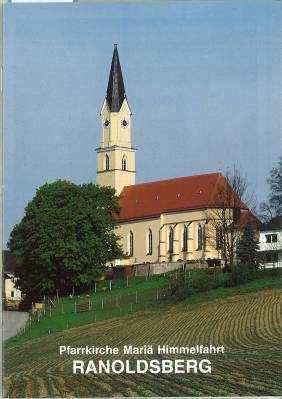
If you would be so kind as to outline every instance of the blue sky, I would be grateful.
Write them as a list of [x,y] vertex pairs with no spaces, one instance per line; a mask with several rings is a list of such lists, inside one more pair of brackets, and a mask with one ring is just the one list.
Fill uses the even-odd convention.
[[181,176],[221,171],[235,164],[246,174],[260,202],[269,194],[266,182],[270,170],[276,163],[281,152],[282,62],[281,57],[282,23],[281,2],[269,0],[265,2],[202,2],[93,4],[4,4],[4,241],[6,241],[14,224],[21,220],[26,205],[33,197],[37,188],[46,182],[65,179],[78,183],[95,182],[96,161],[95,150],[100,140],[100,123],[99,114],[105,95],[114,43],[118,43],[119,52],[128,100],[133,113],[133,144],[137,149],[137,181],[142,182]]

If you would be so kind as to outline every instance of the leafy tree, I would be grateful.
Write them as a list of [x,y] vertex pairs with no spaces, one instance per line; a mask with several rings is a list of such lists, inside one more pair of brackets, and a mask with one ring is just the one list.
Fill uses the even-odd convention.
[[8,247],[15,254],[18,265],[15,271],[16,283],[23,293],[31,300],[37,300],[46,295],[54,294],[58,288],[60,293],[66,293],[71,292],[71,287],[89,287],[101,273],[102,268],[105,263],[123,256],[121,247],[118,243],[119,238],[114,232],[116,225],[114,214],[119,212],[119,207],[114,189],[107,187],[100,187],[91,183],[89,184],[77,185],[70,182],[60,180],[50,184],[46,184],[38,189],[34,198],[26,207],[24,216],[20,223],[15,226],[10,236]]
[[267,202],[263,202],[260,207],[261,216],[266,222],[277,216],[282,215],[282,155],[279,159],[277,166],[272,168],[270,172],[270,177],[266,180],[270,187],[270,194]]
[[238,249],[237,257],[240,263],[243,264],[255,265],[258,266],[258,253],[259,247],[257,239],[255,230],[253,228],[251,223],[247,223],[247,224],[244,230],[241,238],[239,242]]

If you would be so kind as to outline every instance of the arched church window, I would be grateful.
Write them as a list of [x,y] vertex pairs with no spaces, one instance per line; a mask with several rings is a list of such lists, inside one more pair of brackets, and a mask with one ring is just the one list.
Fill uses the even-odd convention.
[[223,229],[222,225],[217,225],[216,228],[216,249],[220,249],[222,248],[223,234]]
[[132,257],[134,252],[134,240],[133,233],[134,232],[130,231],[129,236],[129,256]]
[[237,239],[235,239],[235,257],[237,260],[239,256],[240,246],[241,241],[240,237],[237,237]]
[[109,157],[106,153],[105,160],[105,170],[109,170]]
[[147,255],[152,255],[153,249],[153,240],[152,231],[153,230],[149,229],[147,235]]
[[125,154],[122,159],[122,170],[127,170],[127,160]]
[[188,230],[187,226],[184,226],[183,230],[182,241],[182,250],[183,252],[187,252],[188,248]]
[[198,226],[198,248],[196,249],[201,250],[203,247],[203,229],[200,223]]
[[173,249],[174,233],[172,226],[169,230],[168,241],[168,252],[172,254],[173,253]]

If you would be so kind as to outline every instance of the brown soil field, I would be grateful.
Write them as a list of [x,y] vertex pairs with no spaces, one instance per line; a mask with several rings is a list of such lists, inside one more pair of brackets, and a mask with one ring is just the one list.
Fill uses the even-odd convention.
[[[282,326],[281,311],[281,291],[272,289],[191,305],[185,303],[148,309],[125,316],[65,331],[29,341],[17,347],[6,350],[4,356],[4,381],[5,397],[84,397],[139,396],[259,396],[268,395],[278,396],[282,394],[281,368],[282,364],[281,339]],[[215,345],[224,345],[226,353],[217,355],[201,355],[198,359],[206,357],[212,362],[212,374],[131,374],[73,375],[72,370],[73,359],[90,360],[92,356],[60,356],[58,352],[59,345],[69,345],[75,347],[82,347],[86,345],[103,346],[107,345],[123,349],[123,345],[143,346],[147,344],[176,346]],[[107,358],[140,359],[160,359],[161,355],[112,355]],[[183,358],[183,355],[163,355],[163,358]],[[197,358],[194,354],[188,357]]]

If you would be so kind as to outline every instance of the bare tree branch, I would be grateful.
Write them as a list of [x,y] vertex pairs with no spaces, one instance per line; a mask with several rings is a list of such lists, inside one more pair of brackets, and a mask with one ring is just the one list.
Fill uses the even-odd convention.
[[209,231],[207,235],[211,245],[216,245],[219,256],[225,260],[227,265],[233,265],[236,259],[237,244],[241,235],[242,226],[240,226],[240,218],[243,212],[249,215],[250,213],[248,204],[255,206],[254,195],[249,195],[249,187],[246,176],[243,175],[235,165],[232,169],[228,168],[225,175],[218,186],[215,195],[215,206],[211,208],[207,211],[208,227]]

